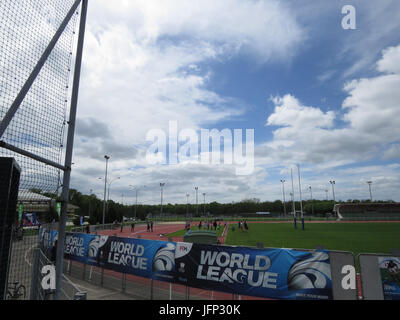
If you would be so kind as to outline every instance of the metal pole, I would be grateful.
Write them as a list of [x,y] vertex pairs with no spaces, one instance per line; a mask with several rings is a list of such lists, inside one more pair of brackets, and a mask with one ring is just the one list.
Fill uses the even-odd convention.
[[38,278],[39,272],[39,268],[40,250],[39,248],[35,248],[33,252],[33,261],[32,276],[31,285],[30,296],[30,300],[37,300],[38,298],[38,293],[40,290],[40,286]]
[[138,195],[138,191],[136,188],[136,195],[135,210],[135,216],[134,217],[136,222],[137,208],[137,203]]
[[105,178],[104,183],[104,194],[103,209],[102,224],[104,227],[105,221],[106,203],[106,199],[107,185],[107,177],[108,161],[110,157],[106,155],[104,157],[106,160]]
[[160,183],[161,193],[161,207],[160,211],[161,209],[160,214],[160,215],[162,219],[163,209],[162,211],[163,207],[163,185],[164,187],[165,183]]
[[300,202],[301,218],[302,226],[302,230],[304,230],[304,218],[303,214],[302,201],[301,186],[300,169],[299,163],[298,165],[297,163],[298,172],[299,188]]
[[56,286],[55,299],[59,301],[61,290],[63,266],[64,247],[65,239],[65,232],[67,213],[67,209],[69,198],[69,191],[73,148],[76,117],[80,75],[82,58],[84,38],[88,1],[89,0],[82,0],[82,4],[80,21],[78,42],[73,83],[69,123],[65,161],[65,167],[68,169],[64,171],[62,194],[62,207],[61,211],[58,235],[58,244],[56,258]]
[[189,198],[189,193],[186,193],[187,200],[186,213],[186,222],[188,219],[188,212]]
[[17,153],[33,159],[46,164],[62,170],[66,170],[66,167],[59,164],[53,161],[44,158],[27,151],[17,147],[9,144],[3,141],[0,141],[0,147],[13,151]]
[[372,181],[367,181],[367,183],[369,186],[370,199],[372,203],[372,194],[371,187]]
[[196,193],[196,218],[198,215],[198,187],[195,187]]
[[296,212],[294,198],[294,190],[293,175],[293,171],[291,167],[291,174],[292,190],[292,202],[293,210],[294,224],[295,228],[297,228],[296,219]]
[[204,201],[203,212],[204,217],[205,215],[205,197],[206,193],[203,193]]
[[314,204],[312,192],[312,188],[310,185],[309,187],[311,195],[312,209],[312,215],[314,215]]
[[333,208],[333,212],[336,212],[334,211],[335,209],[335,194],[334,189],[335,181],[330,181],[332,187],[333,197],[334,204]]
[[284,186],[285,180],[279,180],[282,182],[283,190],[283,197],[284,213],[284,217],[286,217],[286,212],[285,197],[285,191]]
[[300,168],[299,164],[297,164],[298,172],[299,188],[300,204],[301,215],[301,219],[303,219],[302,201],[301,187],[300,174]]

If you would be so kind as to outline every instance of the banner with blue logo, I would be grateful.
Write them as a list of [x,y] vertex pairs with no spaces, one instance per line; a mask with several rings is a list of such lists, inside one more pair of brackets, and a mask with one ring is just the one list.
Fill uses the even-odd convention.
[[400,257],[389,257],[378,257],[379,269],[380,269],[384,298],[386,300],[400,300]]
[[65,258],[100,267],[118,272],[129,274],[165,281],[172,282],[174,278],[174,257],[176,244],[172,242],[150,240],[86,234],[70,233],[66,234],[64,253]]
[[38,242],[39,240],[39,245],[47,256],[51,256],[51,250],[52,250],[54,245],[55,245],[56,240],[58,240],[58,231],[50,228],[41,226],[39,230],[39,237]]
[[185,243],[177,243],[177,249],[175,259],[175,282],[204,289],[222,291],[231,293],[277,299],[333,299],[329,255],[328,251],[307,252],[287,249],[259,249],[243,247],[219,246]]
[[[171,242],[78,233],[67,233],[65,241],[64,258],[114,271],[164,281],[177,283],[208,290],[212,290],[245,295],[276,299],[333,299],[329,252],[324,250],[309,252],[287,249],[260,249],[244,247],[208,245],[177,242]],[[57,237],[57,231],[52,230],[48,232],[42,232],[41,238],[45,243],[44,247],[50,247]]]

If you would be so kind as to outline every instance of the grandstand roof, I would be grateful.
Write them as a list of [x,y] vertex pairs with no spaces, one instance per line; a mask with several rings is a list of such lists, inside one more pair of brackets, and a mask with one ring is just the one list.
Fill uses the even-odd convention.
[[23,202],[51,202],[52,199],[43,195],[26,190],[19,190],[18,199],[18,201]]

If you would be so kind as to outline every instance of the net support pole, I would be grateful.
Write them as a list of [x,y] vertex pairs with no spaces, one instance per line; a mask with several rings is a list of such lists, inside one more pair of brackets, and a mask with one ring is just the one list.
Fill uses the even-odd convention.
[[66,169],[63,176],[62,201],[62,206],[59,226],[58,235],[58,243],[56,261],[56,286],[55,299],[59,301],[61,291],[62,279],[65,236],[65,230],[67,213],[67,209],[69,198],[69,191],[73,148],[78,97],[81,66],[83,49],[86,20],[88,0],[82,0],[81,12],[79,30],[77,49],[74,73],[69,122],[67,141],[65,160],[65,165]]

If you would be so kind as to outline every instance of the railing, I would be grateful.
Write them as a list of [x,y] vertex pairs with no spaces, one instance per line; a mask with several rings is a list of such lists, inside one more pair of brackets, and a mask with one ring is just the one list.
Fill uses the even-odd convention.
[[[30,300],[53,300],[54,298],[55,290],[50,288],[51,289],[43,289],[43,281],[46,275],[42,274],[43,267],[48,266],[54,266],[53,264],[43,251],[39,248],[35,248],[33,256],[33,266],[32,281],[30,295]],[[63,300],[86,300],[86,292],[81,290],[78,286],[71,281],[68,277],[63,274],[62,281],[62,285],[60,299]]]

